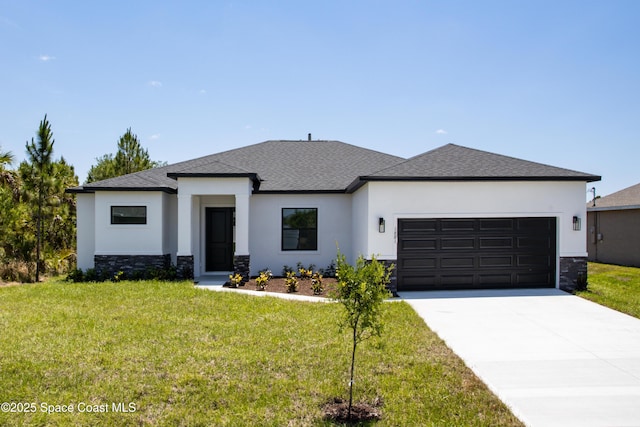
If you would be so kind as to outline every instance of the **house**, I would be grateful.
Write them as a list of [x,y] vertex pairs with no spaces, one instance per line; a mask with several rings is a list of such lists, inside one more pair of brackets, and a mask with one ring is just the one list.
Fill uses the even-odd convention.
[[589,261],[640,267],[640,183],[598,199],[588,204],[587,211],[587,245]]
[[114,272],[175,264],[183,277],[202,277],[215,272],[237,272],[247,277],[267,267],[279,273],[284,265],[295,266],[298,262],[324,268],[336,257],[336,245],[351,263],[361,253],[396,265],[391,290],[545,287],[572,288],[580,275],[586,275],[586,232],[573,226],[573,217],[582,218],[587,214],[584,199],[586,184],[601,177],[450,144],[407,159],[336,141],[296,141],[274,140],[68,189],[77,195],[77,235],[78,268]]

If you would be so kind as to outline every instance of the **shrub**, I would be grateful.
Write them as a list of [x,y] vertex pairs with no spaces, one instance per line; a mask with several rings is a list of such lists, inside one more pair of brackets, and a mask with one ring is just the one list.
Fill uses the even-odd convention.
[[282,271],[282,277],[287,276],[288,273],[296,271],[293,268],[287,265],[284,265]]
[[324,290],[323,280],[323,276],[318,272],[314,273],[313,274],[311,280],[311,287],[314,294],[315,295],[320,295]]
[[87,269],[85,273],[80,269],[71,270],[67,275],[66,280],[73,282],[97,282],[106,281],[119,282],[127,279],[135,281],[146,280],[173,281],[178,280],[178,270],[175,265],[171,265],[164,268],[150,267],[143,271],[139,269],[129,273],[120,270],[112,274],[106,271],[99,272],[93,268]]
[[256,289],[259,290],[265,290],[272,275],[270,270],[265,270],[267,271],[261,271],[259,275],[255,280],[256,284]]
[[0,264],[0,279],[13,282],[14,281],[24,283],[32,282],[35,272],[35,263],[30,263],[25,261],[13,260],[3,261]]
[[164,269],[164,280],[173,281],[177,280],[178,276],[178,270],[176,265],[171,264]]
[[66,278],[67,281],[74,282],[74,283],[83,282],[85,279],[83,271],[80,269],[76,268],[76,269],[71,270],[68,274]]
[[324,269],[320,269],[320,273],[325,277],[329,277],[333,278],[336,277],[336,265],[334,260],[332,260],[330,264]]
[[99,276],[97,272],[94,268],[91,268],[87,269],[84,275],[84,280],[88,282],[95,282],[99,281]]
[[268,267],[264,269],[263,269],[258,272],[260,274],[264,273],[265,275],[269,276],[270,280],[273,276],[272,271]]
[[316,265],[312,263],[308,265],[308,266],[305,270],[303,263],[301,262],[299,262],[295,265],[297,265],[297,269],[298,271],[303,270],[311,271],[315,270]]
[[162,280],[162,278],[163,274],[162,269],[155,267],[147,267],[145,271],[145,277],[150,280]]
[[239,286],[237,285],[242,285],[243,280],[243,276],[237,273],[234,274],[230,275],[229,274],[230,283],[230,287],[236,288]]
[[114,274],[111,280],[115,283],[119,282],[125,279],[125,275],[124,271],[121,270],[115,273]]
[[139,281],[144,280],[145,276],[145,274],[143,271],[137,270],[131,274],[131,279],[137,281]]
[[311,278],[313,274],[313,270],[303,268],[302,266],[298,271],[299,271],[300,277],[303,280],[307,280]]
[[286,274],[285,283],[286,288],[287,292],[291,293],[292,292],[297,292],[298,288],[298,279],[293,271],[291,271]]

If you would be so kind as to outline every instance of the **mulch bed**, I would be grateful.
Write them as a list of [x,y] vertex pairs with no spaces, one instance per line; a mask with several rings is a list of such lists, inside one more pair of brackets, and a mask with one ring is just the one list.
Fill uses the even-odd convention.
[[[335,288],[337,282],[336,278],[328,278],[323,278],[323,283],[324,289],[322,293],[318,295],[314,294],[311,287],[311,279],[299,279],[298,284],[298,291],[291,294],[298,295],[328,297]],[[287,293],[285,278],[281,277],[274,277],[269,281],[265,290],[266,292]],[[251,290],[256,291],[255,278],[251,278],[244,286],[240,286],[236,289],[243,290]]]
[[336,422],[350,424],[357,424],[362,422],[380,420],[381,418],[381,411],[380,409],[383,405],[382,398],[378,397],[372,404],[361,402],[352,404],[351,413],[349,417],[348,405],[348,401],[338,398],[333,399],[324,405],[323,409],[324,419]]

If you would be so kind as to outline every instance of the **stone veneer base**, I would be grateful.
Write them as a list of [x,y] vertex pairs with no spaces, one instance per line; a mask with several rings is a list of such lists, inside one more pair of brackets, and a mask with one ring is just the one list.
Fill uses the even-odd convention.
[[95,269],[100,275],[113,277],[118,272],[122,271],[127,276],[132,276],[138,273],[143,274],[150,269],[167,269],[171,264],[171,257],[169,253],[162,255],[94,255],[94,261]]
[[560,261],[559,288],[564,291],[569,292],[573,292],[585,286],[587,282],[587,257],[560,257]]
[[194,259],[193,255],[188,255],[186,256],[177,256],[177,275],[178,279],[185,280],[194,280]]
[[243,278],[242,284],[248,282],[250,277],[250,255],[235,255],[234,258],[234,274],[240,274]]

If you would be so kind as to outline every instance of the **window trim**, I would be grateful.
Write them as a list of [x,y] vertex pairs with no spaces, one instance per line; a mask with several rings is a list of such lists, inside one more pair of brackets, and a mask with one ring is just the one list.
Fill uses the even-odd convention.
[[[147,225],[148,222],[147,207],[146,205],[110,205],[110,225]],[[114,209],[118,208],[144,208],[144,217],[143,222],[114,222]],[[125,218],[141,218],[139,217],[130,216],[128,217],[122,217]]]
[[[281,251],[286,252],[309,252],[318,251],[318,213],[319,209],[316,207],[282,207],[280,216],[281,222]],[[311,210],[315,211],[315,247],[311,248],[302,249],[298,248],[293,249],[285,248],[285,210]],[[300,230],[300,228],[291,228],[288,230]]]

